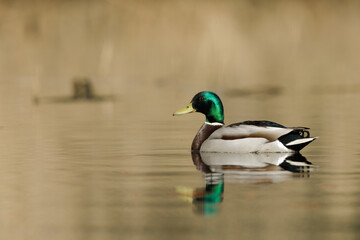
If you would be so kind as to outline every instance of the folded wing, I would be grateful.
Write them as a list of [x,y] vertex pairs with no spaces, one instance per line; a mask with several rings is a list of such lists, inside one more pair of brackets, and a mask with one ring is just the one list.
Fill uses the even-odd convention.
[[276,140],[280,137],[289,133],[294,130],[290,128],[281,127],[263,126],[252,125],[246,124],[240,123],[242,124],[233,124],[226,127],[220,128],[210,135],[209,139],[214,139],[233,140],[247,138],[263,138],[271,142]]

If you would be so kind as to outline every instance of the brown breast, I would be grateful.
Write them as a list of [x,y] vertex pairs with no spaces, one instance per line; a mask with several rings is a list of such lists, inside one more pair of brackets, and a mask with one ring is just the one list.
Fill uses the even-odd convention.
[[191,150],[196,150],[194,151],[200,150],[202,143],[216,130],[224,126],[222,124],[218,124],[214,125],[212,124],[204,123],[199,130],[194,139],[192,143]]

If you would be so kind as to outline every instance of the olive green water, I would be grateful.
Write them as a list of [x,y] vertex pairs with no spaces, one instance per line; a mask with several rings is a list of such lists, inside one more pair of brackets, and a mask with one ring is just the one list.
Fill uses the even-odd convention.
[[[360,124],[360,112],[357,105],[360,101],[359,67],[359,4],[355,1],[315,1],[275,1],[271,4],[266,1],[151,1],[147,2],[135,1],[0,1],[0,8],[0,217],[0,239],[27,239],[157,239],[357,239],[360,233]],[[205,117],[195,113],[173,118],[173,112],[187,105],[195,93],[202,90],[214,90],[223,100],[226,124],[247,120],[271,120],[289,126],[306,126],[311,128],[311,135],[320,137],[302,151],[302,156],[314,165],[309,172],[293,173],[278,166],[263,167],[260,159],[269,158],[276,163],[282,157],[206,156],[202,160],[217,163],[209,168],[190,153],[191,142]],[[91,101],[71,101],[71,79],[78,76],[90,77],[98,96],[111,96]],[[255,171],[243,166],[220,166],[224,160],[255,163],[262,166]]]

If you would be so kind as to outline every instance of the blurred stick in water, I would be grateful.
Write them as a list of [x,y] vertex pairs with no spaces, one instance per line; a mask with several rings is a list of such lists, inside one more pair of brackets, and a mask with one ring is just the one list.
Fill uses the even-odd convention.
[[85,77],[79,77],[73,79],[73,98],[76,99],[90,99],[94,97],[93,88],[91,83],[89,79]]

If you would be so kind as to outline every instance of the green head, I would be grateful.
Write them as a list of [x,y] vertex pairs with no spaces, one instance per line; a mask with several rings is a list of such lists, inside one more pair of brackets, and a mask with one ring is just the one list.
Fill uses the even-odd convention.
[[224,112],[222,103],[219,97],[215,93],[207,91],[203,91],[196,94],[191,101],[189,105],[182,109],[174,113],[173,115],[180,115],[193,112],[199,112],[203,113],[206,117],[206,122],[215,123],[213,122],[224,123]]

